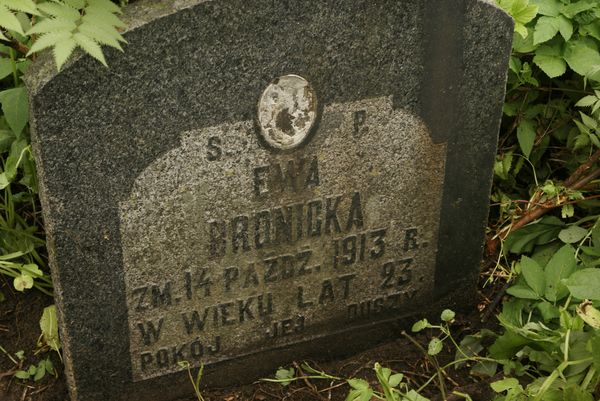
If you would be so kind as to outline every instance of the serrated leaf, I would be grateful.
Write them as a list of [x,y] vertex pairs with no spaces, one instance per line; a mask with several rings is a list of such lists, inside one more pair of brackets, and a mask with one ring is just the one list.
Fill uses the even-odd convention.
[[580,241],[586,236],[588,231],[580,226],[573,225],[561,230],[558,236],[564,243],[569,244],[575,243]]
[[555,17],[559,15],[562,4],[559,0],[530,0],[530,4],[538,6],[538,14]]
[[541,55],[536,54],[533,59],[533,61],[547,76],[551,78],[555,78],[563,75],[566,71],[567,64],[562,57]]
[[72,32],[77,28],[77,24],[73,21],[64,19],[56,18],[46,18],[43,19],[26,32],[27,35],[48,33],[51,32],[59,32],[63,31]]
[[64,3],[73,8],[76,9],[80,10],[84,8],[86,4],[86,1],[84,0],[62,0]]
[[39,15],[39,11],[38,11],[35,3],[31,0],[2,0],[1,3],[10,9],[34,15]]
[[600,63],[600,53],[599,53],[596,45],[591,40],[587,40],[583,39],[571,40],[565,46],[564,58],[570,68],[580,75],[585,76],[592,68]]
[[58,326],[57,322],[56,309],[55,305],[51,305],[45,308],[44,308],[42,316],[39,322],[40,327],[42,334],[42,338],[45,344],[46,344],[56,351],[58,351],[60,347],[58,332]]
[[59,42],[55,45],[53,49],[53,53],[56,65],[58,70],[60,70],[64,64],[72,54],[75,48],[76,44],[75,40],[71,37],[67,39]]
[[87,19],[96,25],[101,26],[103,25],[107,27],[125,27],[125,24],[114,14],[106,11],[102,9],[91,7],[87,7],[85,10]]
[[108,66],[105,59],[101,48],[99,44],[93,40],[81,33],[77,33],[72,37],[78,45],[87,53],[102,63],[103,65]]
[[580,107],[591,107],[595,103],[600,100],[600,99],[595,96],[591,95],[587,95],[579,100],[575,105],[575,106]]
[[589,128],[594,130],[597,129],[598,125],[598,123],[596,120],[589,116],[584,113],[580,112],[580,116],[584,125]]
[[62,3],[53,2],[47,1],[48,2],[41,3],[37,5],[39,10],[46,14],[57,18],[75,21],[81,19],[81,15],[78,10],[66,4]]
[[570,276],[566,282],[567,287],[573,296],[579,299],[589,299],[595,301],[600,301],[600,268],[587,268],[575,272]]
[[517,136],[519,144],[524,156],[528,159],[533,147],[536,136],[535,128],[533,120],[522,120],[519,124],[517,128]]
[[595,7],[594,3],[583,1],[579,1],[566,5],[564,5],[561,10],[562,14],[569,18],[573,18],[576,15],[580,13],[591,9]]
[[560,33],[563,37],[565,41],[569,41],[571,39],[573,32],[573,26],[570,20],[563,16],[564,15],[559,15],[557,19],[558,26],[559,30]]
[[511,8],[511,14],[515,21],[519,23],[524,25],[528,23],[536,17],[538,10],[538,6],[529,4],[528,0],[515,0]]
[[0,92],[0,100],[5,117],[8,124],[17,137],[19,135],[27,123],[29,118],[29,105],[27,92],[25,87],[17,87]]
[[515,32],[513,36],[513,53],[528,53],[534,51],[536,47],[533,43],[533,28],[526,28],[526,35],[524,38],[522,35]]
[[114,3],[109,0],[87,0],[87,1],[89,5],[88,7],[92,7],[107,11],[107,12],[114,13],[122,13],[121,8]]
[[538,44],[543,43],[553,38],[557,34],[559,30],[559,26],[558,19],[554,17],[543,16],[538,19],[534,31],[534,44]]
[[63,31],[59,32],[52,32],[46,33],[40,36],[33,44],[28,52],[27,56],[53,46],[62,41],[69,39],[73,34],[70,32]]
[[578,30],[581,35],[594,37],[596,39],[600,41],[600,20],[599,20],[583,26],[580,25]]
[[10,10],[3,5],[0,5],[0,26],[8,30],[12,30],[22,35],[25,35],[20,22],[13,12],[9,11]]
[[22,274],[19,276],[15,277],[13,281],[13,285],[16,290],[22,292],[26,290],[24,289],[31,289],[33,286],[34,281],[32,277],[26,274]]
[[108,32],[100,27],[94,25],[88,22],[85,22],[79,26],[78,31],[95,41],[101,44],[107,45],[118,49],[123,51],[118,39],[120,36],[116,30],[112,29],[117,35]]

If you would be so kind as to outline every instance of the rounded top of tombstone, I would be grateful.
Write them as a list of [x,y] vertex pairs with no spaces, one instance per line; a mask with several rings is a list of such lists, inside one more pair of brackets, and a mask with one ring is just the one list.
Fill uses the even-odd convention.
[[295,148],[304,143],[309,135],[317,117],[317,99],[315,91],[306,79],[298,75],[290,74],[279,77],[271,82],[263,92],[258,105],[258,120],[262,136],[269,145],[277,149],[287,150]]

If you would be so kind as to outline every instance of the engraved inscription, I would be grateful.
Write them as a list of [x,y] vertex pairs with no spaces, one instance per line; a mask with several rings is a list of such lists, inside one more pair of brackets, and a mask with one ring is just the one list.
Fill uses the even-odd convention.
[[132,372],[135,381],[179,371],[178,361],[186,360],[195,365],[218,362],[382,320],[397,318],[413,303],[427,298],[432,292],[446,144],[434,144],[424,123],[412,113],[393,109],[391,99],[386,97],[325,106],[318,131],[300,150],[277,153],[263,146],[252,130],[253,121],[240,121],[183,133],[180,146],[157,159],[139,175],[127,199],[120,203],[121,232],[128,312]]

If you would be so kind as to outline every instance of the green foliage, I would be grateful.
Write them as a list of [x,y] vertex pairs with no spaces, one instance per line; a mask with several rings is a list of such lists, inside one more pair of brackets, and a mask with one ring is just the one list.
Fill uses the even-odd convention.
[[53,364],[48,356],[47,358],[39,361],[37,365],[33,364],[29,366],[27,370],[17,370],[14,375],[15,378],[23,380],[30,380],[39,381],[43,379],[47,373],[52,375],[57,376],[57,374],[54,368]]
[[30,0],[0,0],[0,26],[7,31],[0,34],[0,39],[8,40],[15,40],[29,47],[26,57],[51,47],[57,68],[60,70],[76,48],[79,48],[103,64],[107,65],[101,45],[106,45],[122,51],[121,43],[125,42],[118,29],[124,27],[124,23],[116,15],[121,13],[120,7],[109,0],[49,0],[36,3]]

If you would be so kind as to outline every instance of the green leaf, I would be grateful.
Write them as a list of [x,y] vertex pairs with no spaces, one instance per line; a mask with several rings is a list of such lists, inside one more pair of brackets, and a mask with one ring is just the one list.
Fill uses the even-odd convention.
[[64,3],[73,8],[76,9],[80,10],[84,8],[86,4],[86,1],[84,0],[62,0]]
[[515,21],[519,23],[524,25],[528,23],[536,17],[538,10],[538,6],[534,5],[529,5],[529,0],[515,0],[511,8],[510,12]]
[[118,40],[124,41],[115,29],[109,28],[112,32],[105,30],[100,27],[96,26],[90,22],[85,22],[80,25],[78,30],[83,34],[101,44],[107,45],[118,49],[122,51],[123,50]]
[[577,1],[579,2],[574,2],[570,4],[563,6],[560,12],[567,17],[572,19],[576,15],[580,13],[591,9],[595,7],[594,3],[590,2],[582,1]]
[[524,156],[528,159],[533,147],[536,136],[535,128],[533,120],[522,120],[517,128],[517,136],[519,144]]
[[409,390],[402,401],[430,401],[429,399],[424,397],[419,394],[414,390]]
[[370,401],[373,395],[373,390],[370,388],[363,390],[351,390],[345,400],[346,401]]
[[76,21],[81,19],[81,15],[78,10],[66,4],[48,1],[46,2],[40,3],[37,5],[39,10],[46,14],[60,19],[67,20]]
[[596,329],[600,329],[600,311],[594,307],[590,301],[585,301],[576,307],[576,312],[587,324]]
[[106,12],[115,13],[121,13],[121,8],[109,0],[87,0],[87,3],[90,5],[87,7],[91,7],[106,11]]
[[529,287],[525,285],[521,284],[517,284],[508,288],[506,292],[511,295],[517,298],[527,299],[531,299],[535,300],[540,299],[540,295],[539,295]]
[[542,45],[536,51],[533,60],[534,63],[551,78],[558,77],[566,72],[567,65],[563,58],[560,46],[554,46]]
[[39,15],[36,4],[31,0],[2,0],[0,3],[12,10],[19,11],[30,14],[35,15]]
[[77,33],[72,37],[78,45],[87,53],[99,61],[105,66],[108,66],[105,59],[101,48],[99,44],[93,40],[81,33]]
[[538,6],[538,14],[555,17],[559,15],[562,4],[559,0],[530,0],[530,4]]
[[544,272],[546,280],[546,285],[544,294],[545,298],[552,302],[558,301],[568,295],[568,290],[565,286],[562,281],[570,276],[575,271],[577,264],[577,260],[575,257],[575,250],[572,246],[567,244],[560,248],[552,257],[546,266]]
[[292,381],[295,375],[295,369],[293,368],[286,369],[281,367],[276,371],[275,378],[282,381],[278,383],[282,386],[286,386],[289,385]]
[[563,40],[568,41],[571,39],[573,32],[573,26],[570,20],[566,18],[562,15],[560,15],[557,19],[559,31],[561,35],[565,39]]
[[595,301],[600,300],[600,268],[586,268],[573,273],[566,282],[567,287],[573,296],[579,299],[589,299]]
[[7,58],[0,58],[0,79],[2,79],[12,74],[13,71],[12,64],[11,60]]
[[42,379],[45,375],[46,371],[45,367],[45,363],[43,360],[38,363],[38,364],[34,378],[34,381],[38,381]]
[[443,347],[443,343],[439,338],[435,337],[433,337],[430,341],[428,345],[428,354],[432,356],[439,354],[441,351]]
[[42,334],[42,338],[45,344],[46,344],[56,351],[58,351],[60,347],[60,343],[58,333],[58,326],[57,322],[56,309],[55,305],[51,305],[45,308],[44,308],[42,316],[39,323]]
[[77,25],[74,21],[66,19],[54,18],[46,18],[37,23],[30,28],[26,33],[27,35],[40,34],[54,32],[71,32],[77,29]]
[[14,31],[22,35],[25,34],[23,30],[20,22],[14,13],[12,13],[5,5],[0,4],[0,26],[8,30]]
[[400,373],[396,373],[398,374],[394,374],[389,377],[388,383],[390,386],[391,387],[397,387],[402,381],[404,376]]
[[586,25],[581,26],[580,24],[579,29],[579,33],[584,36],[590,36],[600,41],[600,20],[598,20]]
[[589,344],[594,366],[596,370],[600,370],[600,336],[596,335],[589,340]]
[[516,33],[513,35],[513,53],[529,53],[535,50],[536,46],[533,43],[533,29],[530,28],[526,30],[528,35],[524,38],[520,34]]
[[586,236],[588,231],[585,229],[575,225],[572,225],[560,231],[558,236],[564,243],[569,244],[575,243],[580,241]]
[[34,281],[32,277],[26,274],[22,274],[19,276],[15,277],[13,281],[13,285],[16,290],[22,292],[26,290],[24,289],[31,289],[33,286]]
[[368,382],[362,379],[351,379],[347,380],[348,384],[353,388],[357,390],[365,390],[369,388],[370,386]]
[[522,256],[520,263],[521,271],[529,287],[533,289],[535,293],[541,296],[545,293],[546,282],[543,270],[534,260],[526,256]]
[[492,388],[496,393],[500,393],[509,390],[518,388],[520,385],[518,380],[514,378],[507,378],[491,383],[490,385]]
[[453,320],[455,317],[455,312],[449,309],[445,309],[441,314],[441,320],[445,322],[449,322]]
[[20,371],[15,372],[14,376],[19,379],[26,380],[28,380],[30,377],[29,373],[23,370],[18,370]]
[[429,323],[426,318],[421,320],[416,322],[412,327],[412,332],[417,332],[421,331],[426,328],[429,327]]
[[579,112],[581,119],[585,126],[589,128],[594,130],[598,128],[598,122],[593,118],[585,114],[586,113]]
[[587,95],[579,100],[575,105],[575,106],[580,107],[589,107],[593,106],[596,102],[600,100],[598,97],[591,95]]
[[594,42],[590,39],[583,38],[581,39],[571,40],[566,43],[564,57],[570,68],[580,75],[584,76],[590,72],[592,68],[600,63],[600,54]]
[[505,241],[504,245],[509,252],[517,254],[527,253],[532,251],[534,246],[544,244],[554,240],[560,231],[564,224],[561,220],[553,216],[547,216],[536,222],[528,225],[510,234]]
[[70,38],[61,41],[56,44],[53,49],[53,53],[55,62],[58,70],[60,70],[64,64],[72,54],[76,45],[75,41],[72,37],[68,37]]
[[57,32],[52,32],[46,33],[40,36],[33,44],[28,52],[27,56],[53,46],[60,42],[68,39],[72,37],[72,33],[65,31],[59,31]]
[[559,24],[558,19],[554,17],[543,16],[538,19],[534,31],[534,44],[538,44],[543,43],[551,39],[558,33],[559,29]]

